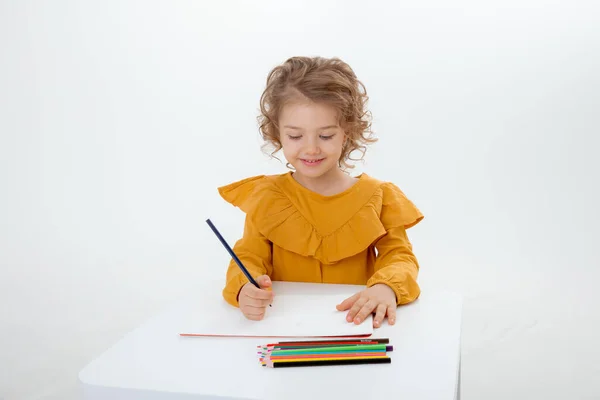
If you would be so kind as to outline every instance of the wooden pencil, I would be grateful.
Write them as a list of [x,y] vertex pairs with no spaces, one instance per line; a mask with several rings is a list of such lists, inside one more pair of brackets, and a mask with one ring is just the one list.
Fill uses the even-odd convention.
[[271,354],[295,354],[311,352],[342,352],[364,350],[382,350],[387,351],[393,347],[383,344],[378,344],[376,345],[369,345],[347,346],[343,346],[313,349],[309,348],[275,350],[267,351]]
[[261,358],[274,357],[290,357],[313,356],[319,356],[328,355],[332,357],[340,356],[350,354],[386,354],[390,351],[392,346],[389,346],[384,349],[361,349],[339,350],[332,350],[324,348],[316,349],[308,349],[300,351],[288,352],[273,352],[265,351],[256,353]]
[[312,344],[296,345],[292,344],[288,345],[277,345],[273,346],[269,345],[267,346],[257,346],[257,348],[264,350],[289,350],[293,349],[314,348],[325,348],[343,346],[352,346],[375,345],[381,344],[383,343],[371,342],[338,342],[340,343],[322,344]]
[[299,367],[320,366],[358,365],[361,364],[387,364],[391,363],[391,358],[387,357],[373,357],[371,358],[360,358],[338,359],[320,359],[310,360],[288,361],[269,361],[262,365],[269,368]]
[[338,343],[341,344],[349,342],[356,343],[361,343],[368,342],[371,344],[389,344],[389,338],[370,338],[366,339],[346,338],[347,339],[327,340],[317,340],[295,341],[283,341],[276,343],[271,343],[264,346],[290,345],[301,345],[299,346],[308,345],[321,345],[334,344]]
[[332,357],[340,356],[348,354],[366,354],[370,353],[383,354],[387,354],[386,349],[367,349],[365,350],[360,350],[338,351],[305,351],[301,352],[281,353],[277,353],[269,352],[258,354],[258,356],[263,358],[268,357],[292,357],[309,356],[314,355],[319,356],[328,355]]
[[261,358],[261,361],[270,360],[288,360],[311,359],[335,359],[359,357],[384,357],[388,355],[384,352],[380,352],[378,353],[358,353],[336,354],[315,354],[303,355],[281,356],[268,356]]
[[390,357],[382,356],[377,356],[373,357],[356,357],[334,358],[306,358],[283,360],[265,360],[260,363],[264,366],[269,365],[273,363],[293,363],[309,361],[323,362],[327,361],[344,360],[362,360],[383,359],[387,359]]

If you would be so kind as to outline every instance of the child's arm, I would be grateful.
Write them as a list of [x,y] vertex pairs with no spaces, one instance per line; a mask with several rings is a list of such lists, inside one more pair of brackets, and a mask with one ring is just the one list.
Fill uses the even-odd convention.
[[379,239],[375,245],[378,252],[374,267],[374,272],[367,282],[368,288],[345,300],[338,306],[338,310],[349,310],[346,320],[361,323],[371,312],[376,312],[373,322],[375,327],[379,327],[386,315],[390,324],[394,324],[397,305],[413,302],[420,294],[420,289],[417,283],[417,276],[420,269],[405,230],[415,225],[424,217],[421,213],[394,184],[383,184],[382,208],[380,218],[382,223],[386,230],[386,234]]
[[388,229],[386,234],[376,243],[378,254],[374,268],[374,273],[367,282],[368,288],[346,299],[336,307],[341,311],[349,310],[346,318],[349,322],[353,321],[357,324],[362,323],[372,311],[376,313],[372,323],[375,328],[380,327],[386,315],[391,326],[395,323],[396,307],[401,304],[411,303],[420,295],[420,289],[416,281],[419,268],[418,262],[412,251],[412,247],[407,237],[405,227],[394,227]]
[[368,281],[366,285],[370,287],[376,284],[382,283],[391,287],[396,295],[396,301],[397,305],[409,303],[417,299],[420,294],[420,289],[417,283],[417,279],[419,268],[418,260],[413,253],[411,244],[407,236],[405,228],[401,226],[388,229],[386,235],[381,238],[376,244],[378,255],[375,264],[373,276]]
[[[271,244],[254,226],[251,222],[249,217],[246,218],[244,229],[243,237],[235,243],[233,250],[243,264],[254,278],[263,275],[271,276],[273,271],[272,262],[272,248]],[[235,307],[239,307],[238,297],[240,290],[249,281],[232,258],[229,264],[226,276],[226,284],[223,290],[223,295],[226,301]]]

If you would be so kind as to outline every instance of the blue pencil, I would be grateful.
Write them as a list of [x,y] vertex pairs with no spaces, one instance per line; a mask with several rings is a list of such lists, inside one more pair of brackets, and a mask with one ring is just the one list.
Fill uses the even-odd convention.
[[[233,251],[232,249],[222,236],[218,230],[214,225],[210,219],[207,219],[206,222],[210,227],[225,248],[245,275],[250,282],[257,288],[261,289],[258,284],[250,274],[241,261]],[[269,305],[270,307],[273,305]]]

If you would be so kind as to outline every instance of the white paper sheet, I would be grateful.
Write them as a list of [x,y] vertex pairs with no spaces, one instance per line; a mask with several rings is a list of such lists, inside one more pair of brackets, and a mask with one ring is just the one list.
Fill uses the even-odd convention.
[[181,335],[215,336],[270,337],[318,337],[341,336],[368,336],[373,334],[372,314],[362,323],[358,325],[346,321],[347,311],[337,311],[336,306],[348,296],[332,295],[291,295],[281,294],[276,295],[272,307],[268,307],[264,319],[259,321],[248,320],[239,309],[231,306],[223,301],[214,306],[214,310],[207,313],[205,307],[191,308],[182,317],[182,325],[179,331]]

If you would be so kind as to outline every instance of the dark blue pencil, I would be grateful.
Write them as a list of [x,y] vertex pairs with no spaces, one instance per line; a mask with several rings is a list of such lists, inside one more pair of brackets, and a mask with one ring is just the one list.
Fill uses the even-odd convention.
[[214,225],[210,219],[207,219],[206,222],[210,227],[226,249],[247,278],[255,287],[261,289],[258,284],[250,274],[241,261],[233,251],[232,249],[222,236],[218,230]]

